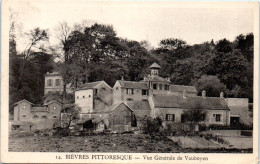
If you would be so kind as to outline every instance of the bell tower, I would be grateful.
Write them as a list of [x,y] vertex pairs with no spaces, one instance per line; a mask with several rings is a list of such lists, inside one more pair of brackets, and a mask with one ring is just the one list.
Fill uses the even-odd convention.
[[157,63],[153,63],[149,68],[151,71],[151,76],[154,76],[159,74],[159,69],[161,68]]

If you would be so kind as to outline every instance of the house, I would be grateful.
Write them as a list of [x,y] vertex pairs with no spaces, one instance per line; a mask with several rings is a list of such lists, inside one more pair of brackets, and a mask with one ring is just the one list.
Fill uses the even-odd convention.
[[[63,80],[61,75],[57,72],[53,72],[51,73],[47,72],[47,74],[45,76],[45,80],[44,95],[50,94],[53,93],[57,93],[62,94],[63,90]],[[67,84],[66,88],[66,92],[69,93],[73,93],[73,88],[70,87],[71,84]]]
[[123,102],[140,101],[147,101],[150,94],[150,90],[146,83],[144,82],[135,82],[133,81],[117,80],[113,88],[113,104],[115,104],[123,101]]
[[133,111],[128,105],[123,102],[119,102],[121,103],[117,103],[110,106],[108,111],[102,112],[95,112],[87,114],[82,115],[82,117],[78,120],[77,124],[82,128],[79,129],[83,130],[102,131],[106,129],[111,129],[112,131],[121,132],[128,131],[132,130],[133,115]]
[[96,81],[98,82],[93,82],[84,84],[75,90],[75,104],[79,106],[81,109],[80,115],[87,114],[95,112],[108,110],[108,108],[111,104],[112,106],[112,88],[104,81]]
[[170,122],[180,123],[184,123],[184,120],[183,113],[185,110],[189,110],[193,108],[199,108],[207,111],[207,116],[205,116],[205,122],[206,126],[214,124],[223,125],[229,125],[230,121],[229,119],[230,111],[226,103],[224,98],[216,97],[206,97],[206,93],[204,92],[203,91],[203,96],[196,96],[188,97],[184,96],[168,95],[154,95],[149,98],[149,102],[151,109],[151,116],[152,118],[159,117],[164,121],[164,125]]
[[247,98],[227,98],[225,99],[230,110],[230,124],[233,125],[238,125],[240,123],[244,124],[249,125],[253,124],[253,118],[252,111],[249,107],[249,99]]
[[60,126],[60,120],[61,114],[62,104],[56,101],[51,101],[43,105],[39,106],[35,105],[32,103],[26,100],[22,100],[14,104],[14,120],[11,124],[12,129],[17,130],[22,130],[43,129],[55,127]]

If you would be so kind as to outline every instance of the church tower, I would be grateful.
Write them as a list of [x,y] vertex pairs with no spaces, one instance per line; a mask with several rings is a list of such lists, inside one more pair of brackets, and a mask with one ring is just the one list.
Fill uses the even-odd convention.
[[159,69],[161,69],[161,68],[157,63],[153,63],[149,68],[151,71],[151,76],[155,76],[159,74]]

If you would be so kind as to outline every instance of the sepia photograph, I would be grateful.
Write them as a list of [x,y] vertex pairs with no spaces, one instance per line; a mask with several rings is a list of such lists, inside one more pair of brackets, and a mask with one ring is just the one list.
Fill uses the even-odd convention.
[[[102,162],[118,162],[136,160],[148,160],[166,162],[183,160],[179,162],[209,162],[209,155],[220,154],[229,155],[251,155],[247,158],[254,164],[253,154],[257,154],[258,136],[258,58],[259,32],[258,25],[259,5],[254,2],[213,3],[205,2],[181,2],[137,1],[68,1],[64,0],[42,1],[22,0],[18,1],[6,0],[3,4],[5,26],[2,30],[2,44],[5,51],[2,55],[2,101],[4,93],[5,102],[0,106],[6,112],[1,114],[2,126],[2,135],[6,140],[1,149],[6,145],[5,151],[0,155],[11,154],[11,161],[15,159],[15,154],[28,153],[64,153],[56,156],[54,160],[90,159]],[[132,153],[149,154],[138,157],[132,156]],[[37,160],[28,157],[27,163]],[[99,153],[94,156],[87,153]]]

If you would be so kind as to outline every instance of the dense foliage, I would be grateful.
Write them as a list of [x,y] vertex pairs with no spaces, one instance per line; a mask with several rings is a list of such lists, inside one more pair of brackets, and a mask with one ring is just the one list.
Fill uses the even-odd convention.
[[160,73],[162,77],[170,77],[173,84],[190,85],[197,86],[198,91],[207,90],[207,96],[218,96],[222,90],[227,97],[248,97],[252,102],[253,94],[253,43],[254,37],[252,33],[245,35],[238,35],[233,42],[223,39],[216,42],[213,41],[200,44],[188,45],[185,41],[173,38],[168,38],[161,41],[157,48],[152,48],[147,41],[139,42],[125,39],[118,37],[113,27],[109,25],[96,24],[86,27],[69,28],[67,24],[63,24],[66,28],[60,28],[61,40],[61,50],[60,55],[53,51],[47,51],[43,43],[48,41],[49,38],[48,31],[37,28],[28,33],[28,47],[22,52],[17,52],[16,47],[16,38],[12,36],[9,40],[10,72],[9,90],[10,98],[10,108],[13,103],[22,99],[26,99],[34,103],[41,103],[42,101],[44,86],[44,75],[49,72],[55,69],[61,73],[65,82],[64,84],[71,83],[75,87],[82,83],[100,80],[104,80],[111,86],[123,76],[125,80],[140,80],[149,73],[148,66],[154,62],[162,66]]

